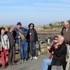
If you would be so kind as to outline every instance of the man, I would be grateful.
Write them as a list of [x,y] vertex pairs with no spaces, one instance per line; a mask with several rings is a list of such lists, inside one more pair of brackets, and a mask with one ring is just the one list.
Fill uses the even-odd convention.
[[64,36],[66,45],[67,45],[67,63],[66,70],[70,69],[69,68],[69,66],[70,60],[69,62],[70,56],[70,22],[66,21],[65,23],[64,21],[64,27],[62,28],[61,35]]
[[27,49],[28,45],[26,39],[27,29],[23,28],[21,22],[18,22],[15,29],[16,35],[16,42],[19,46],[20,54],[21,62],[23,62],[21,63],[26,62],[27,58]]
[[[67,58],[68,56],[67,60],[69,60],[70,58],[70,26],[69,22],[64,22],[64,27],[62,28],[61,35],[64,36],[65,42],[67,46]],[[69,65],[68,63],[70,62],[70,61],[68,61],[66,68],[66,70],[70,69],[69,68],[68,64]]]
[[9,29],[7,33],[9,39],[10,45],[9,51],[8,62],[9,65],[15,64],[15,46],[14,33],[14,28],[15,27],[11,26],[7,29]]
[[68,44],[69,46],[70,42],[70,26],[69,22],[64,22],[64,27],[62,29],[61,34],[64,38],[67,45]]

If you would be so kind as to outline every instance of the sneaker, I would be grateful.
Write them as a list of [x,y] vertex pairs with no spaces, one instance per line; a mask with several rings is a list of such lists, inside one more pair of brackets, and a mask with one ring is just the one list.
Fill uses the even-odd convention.
[[33,58],[34,57],[30,57],[31,61]]
[[36,57],[36,56],[32,58],[34,59],[39,59]]
[[28,61],[24,60],[24,64],[25,63]]

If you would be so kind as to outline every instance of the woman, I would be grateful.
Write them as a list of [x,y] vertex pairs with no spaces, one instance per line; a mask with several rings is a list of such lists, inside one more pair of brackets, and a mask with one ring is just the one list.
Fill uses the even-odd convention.
[[12,26],[13,25],[9,26],[8,30],[9,29],[7,33],[9,40],[10,45],[8,58],[9,59],[8,62],[9,65],[14,65],[15,63],[15,46],[14,33],[14,27]]
[[31,60],[32,58],[37,59],[36,54],[36,41],[38,41],[38,38],[36,30],[34,28],[34,24],[32,23],[30,23],[28,27],[29,27],[29,29],[27,35],[27,40],[29,45],[28,50],[29,50],[28,55],[30,52]]
[[51,69],[54,70],[58,70],[56,68],[58,68],[60,66],[64,67],[61,69],[65,70],[66,66],[66,57],[67,51],[67,47],[64,41],[64,37],[59,35],[58,38],[58,46],[56,46],[58,47],[54,46],[51,52],[53,51],[53,56],[52,60],[51,65],[55,67],[55,69]]
[[4,27],[1,27],[0,31],[1,41],[1,47],[0,51],[1,53],[1,57],[2,67],[5,68],[6,66],[6,56],[9,49],[9,40],[7,34],[4,33],[6,32]]
[[41,70],[48,70],[48,66],[52,64],[51,63],[53,55],[54,52],[52,51],[55,45],[56,48],[58,45],[58,36],[54,36],[53,38],[52,45],[50,48],[48,45],[48,49],[50,53],[49,58],[43,60],[41,67]]

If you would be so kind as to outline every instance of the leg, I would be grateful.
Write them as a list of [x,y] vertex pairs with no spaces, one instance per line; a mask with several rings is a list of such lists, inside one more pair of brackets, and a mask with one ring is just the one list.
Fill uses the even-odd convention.
[[9,50],[8,60],[9,58],[8,63],[8,64],[12,64],[12,45]]
[[1,59],[2,67],[5,67],[5,58],[4,49],[2,49],[1,54]]
[[50,59],[44,59],[41,66],[41,70],[48,70],[48,65],[50,65],[52,60]]
[[24,60],[27,60],[27,49],[28,45],[26,41],[24,41],[24,46],[23,44],[24,51],[23,49],[24,54],[23,52],[24,56]]
[[37,43],[33,42],[33,55],[35,58],[36,54],[36,44]]
[[7,61],[7,51],[9,50],[5,49],[4,48],[4,53],[5,65]]
[[12,51],[13,49],[12,54],[12,58],[13,56],[12,61],[14,64],[15,60],[15,46],[14,44]]
[[22,61],[24,59],[23,56],[24,58],[23,53],[23,49],[24,51],[23,46],[23,42],[21,40],[20,45],[20,57]]
[[30,49],[29,43],[28,42],[27,53],[27,59],[29,59],[29,55]]

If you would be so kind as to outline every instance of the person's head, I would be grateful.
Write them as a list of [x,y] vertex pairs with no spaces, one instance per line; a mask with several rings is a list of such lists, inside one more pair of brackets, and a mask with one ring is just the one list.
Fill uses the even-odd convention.
[[69,22],[67,21],[64,22],[64,27],[67,28],[69,28],[70,26]]
[[19,29],[20,29],[22,25],[21,22],[18,22],[16,26],[18,30]]
[[58,43],[61,44],[64,42],[64,37],[60,35],[58,35]]
[[54,42],[52,43],[56,43],[54,44],[58,43],[58,36],[54,36],[52,41]]
[[6,31],[4,27],[1,27],[0,30],[0,34],[3,34],[1,35],[5,34]]
[[35,24],[31,23],[28,25],[29,29],[34,29],[34,25]]
[[8,29],[8,30],[12,32],[14,29],[14,28],[11,24]]

